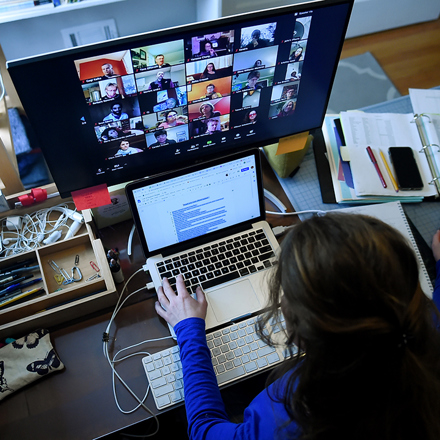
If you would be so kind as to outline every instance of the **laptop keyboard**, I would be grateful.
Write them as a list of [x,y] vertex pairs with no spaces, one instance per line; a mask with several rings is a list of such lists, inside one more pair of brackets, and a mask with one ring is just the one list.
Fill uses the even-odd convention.
[[[229,383],[272,367],[283,361],[290,353],[282,346],[270,347],[261,340],[255,330],[255,323],[258,317],[254,317],[213,332],[207,333],[206,337],[208,346],[211,352],[211,358],[218,383],[220,387]],[[183,401],[184,397],[182,365],[180,359],[179,346],[173,347],[142,358],[143,364],[157,408],[161,410]],[[269,322],[264,331],[274,332],[272,338],[282,344],[285,337],[283,330],[285,326],[284,318],[280,312],[278,319]]]
[[189,293],[195,293],[197,285],[201,285],[204,290],[209,288],[271,267],[274,263],[274,253],[270,244],[264,233],[263,228],[230,238],[226,240],[203,247],[160,262],[156,264],[158,270],[162,278],[166,277],[173,287],[176,282],[176,276],[180,274],[184,276],[186,286]]

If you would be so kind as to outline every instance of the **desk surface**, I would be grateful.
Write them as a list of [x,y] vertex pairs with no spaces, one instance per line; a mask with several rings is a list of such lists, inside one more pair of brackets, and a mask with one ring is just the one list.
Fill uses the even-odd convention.
[[[109,310],[51,331],[52,342],[66,368],[61,372],[52,374],[13,394],[0,403],[0,430],[2,439],[85,439],[101,437],[152,417],[141,408],[132,414],[123,414],[116,407],[113,396],[111,370],[102,352],[102,335],[113,312]],[[115,352],[130,345],[146,340],[169,335],[168,328],[157,316],[154,310],[154,300],[148,300],[152,293],[144,291],[135,295],[130,303],[120,311],[112,328],[110,348]],[[133,222],[128,221],[101,231],[103,244],[108,247],[118,247],[121,252],[121,264],[126,280],[145,262],[137,235],[133,239],[133,253],[129,258],[126,251],[127,240]],[[139,397],[145,394],[147,382],[139,355],[122,363],[117,370]],[[293,208],[269,165],[263,160],[264,186],[281,200],[290,212]],[[120,404],[124,410],[129,410],[138,404],[118,382],[117,388]],[[175,343],[170,339],[164,341],[145,344],[133,351],[148,350],[155,352]],[[295,216],[283,217],[269,215],[267,219],[273,226],[291,224],[299,221]],[[128,286],[131,293],[149,282],[147,276],[142,272],[134,277]],[[150,393],[145,404],[155,413],[159,414]],[[267,210],[278,210],[267,201]]]

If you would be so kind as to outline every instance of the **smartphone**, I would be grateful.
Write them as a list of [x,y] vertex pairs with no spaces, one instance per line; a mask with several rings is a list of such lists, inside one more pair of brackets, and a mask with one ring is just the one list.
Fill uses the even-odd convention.
[[417,163],[414,157],[413,150],[409,147],[390,147],[388,151],[394,170],[399,189],[404,190],[421,190],[424,186]]

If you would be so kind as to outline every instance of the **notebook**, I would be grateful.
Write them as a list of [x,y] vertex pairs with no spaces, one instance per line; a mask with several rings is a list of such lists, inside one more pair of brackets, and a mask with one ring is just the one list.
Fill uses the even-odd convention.
[[182,273],[189,292],[194,294],[197,285],[202,285],[206,295],[208,304],[206,328],[211,329],[223,324],[236,321],[264,308],[267,302],[266,277],[275,260],[278,243],[265,219],[265,206],[259,149],[255,149],[131,183],[126,188],[127,196],[146,259],[146,264],[156,289],[162,284],[162,278],[167,277],[173,285],[176,275]]

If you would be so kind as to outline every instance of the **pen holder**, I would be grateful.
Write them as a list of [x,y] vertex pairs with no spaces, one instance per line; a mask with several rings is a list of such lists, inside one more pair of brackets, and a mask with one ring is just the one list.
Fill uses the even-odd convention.
[[309,135],[305,144],[303,148],[283,154],[276,155],[278,148],[278,144],[274,144],[263,147],[263,149],[270,164],[273,169],[278,175],[281,178],[292,176],[298,169],[300,164],[308,150],[313,139],[313,135]]

